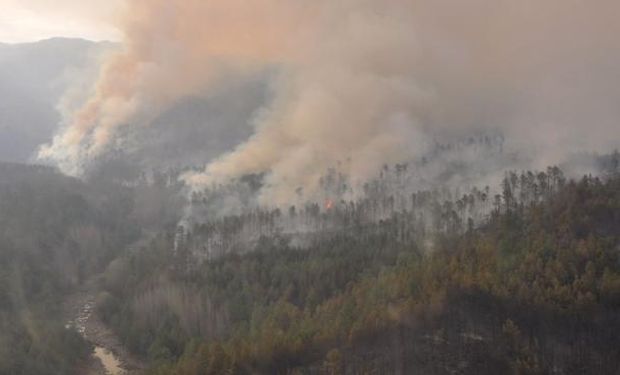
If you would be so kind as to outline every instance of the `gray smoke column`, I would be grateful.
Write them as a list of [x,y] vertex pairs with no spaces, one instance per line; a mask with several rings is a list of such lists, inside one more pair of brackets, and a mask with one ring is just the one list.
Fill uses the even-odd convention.
[[125,50],[109,59],[88,102],[68,119],[65,128],[52,143],[41,150],[41,157],[51,158],[68,170],[78,171],[84,163],[123,141],[117,135],[120,126],[144,126],[174,101],[236,76],[272,66],[280,71],[273,84],[275,98],[254,120],[255,134],[243,144],[206,166],[204,172],[186,177],[196,187],[258,172],[268,172],[262,197],[277,204],[289,200],[299,186],[312,191],[322,173],[340,161],[353,180],[362,181],[384,164],[399,162],[423,154],[433,143],[491,130],[503,133],[513,149],[525,150],[538,166],[562,161],[568,153],[583,150],[607,150],[618,145],[620,109],[620,23],[616,22],[620,3],[613,0],[582,1],[574,0],[391,0],[298,1],[294,0],[215,1],[193,0],[138,0],[129,2],[123,26],[126,36]]

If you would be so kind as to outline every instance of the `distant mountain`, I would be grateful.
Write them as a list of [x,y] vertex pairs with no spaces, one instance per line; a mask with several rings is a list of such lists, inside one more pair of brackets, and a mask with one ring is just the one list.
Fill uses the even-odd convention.
[[[39,145],[50,141],[61,120],[57,105],[68,87],[94,79],[102,53],[115,46],[109,42],[97,43],[79,39],[55,38],[34,43],[18,44],[0,44],[0,161],[17,162],[31,162]],[[242,79],[227,86],[210,89],[196,96],[185,98],[163,110],[150,125],[145,127],[126,127],[122,136],[125,140],[122,150],[110,153],[102,162],[106,163],[109,158],[122,160],[140,168],[165,168],[169,166],[187,166],[202,165],[222,153],[230,150],[250,136],[252,132],[250,124],[257,110],[270,100],[269,82],[273,79],[273,72],[264,72],[252,77]]]
[[255,76],[229,82],[226,86],[210,88],[198,95],[184,98],[165,109],[147,127],[127,127],[124,136],[126,153],[141,166],[149,168],[201,166],[224,153],[233,150],[235,146],[249,138],[252,133],[252,120],[263,106],[270,101],[269,83],[274,76],[269,72],[261,72]]
[[60,116],[56,109],[56,105],[70,83],[69,73],[82,71],[95,62],[97,56],[107,48],[111,47],[111,43],[97,43],[79,39],[56,38],[32,43],[16,44],[0,44],[0,161],[28,161],[39,145],[50,139],[60,120]]

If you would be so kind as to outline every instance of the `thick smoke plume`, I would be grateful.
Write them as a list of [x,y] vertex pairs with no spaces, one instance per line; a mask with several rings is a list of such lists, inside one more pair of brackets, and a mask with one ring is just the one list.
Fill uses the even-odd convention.
[[620,3],[614,0],[581,1],[577,0],[391,0],[298,1],[294,0],[136,0],[129,2],[122,26],[126,36],[125,49],[108,60],[89,100],[67,120],[66,128],[39,155],[55,160],[68,171],[78,172],[86,164],[111,148],[124,146],[118,128],[147,126],[160,113],[180,99],[215,85],[225,85],[231,77],[250,76],[268,67],[278,71],[273,83],[273,99],[254,119],[255,134],[240,146],[207,165],[204,172],[187,177],[192,184],[210,184],[252,173],[268,172],[262,198],[286,201],[302,188],[311,191],[327,168],[338,166],[358,182],[375,173],[382,165],[400,162],[425,154],[434,144],[490,131],[503,133],[509,147],[526,152],[535,167],[562,162],[568,153],[619,146],[620,93],[620,22]]

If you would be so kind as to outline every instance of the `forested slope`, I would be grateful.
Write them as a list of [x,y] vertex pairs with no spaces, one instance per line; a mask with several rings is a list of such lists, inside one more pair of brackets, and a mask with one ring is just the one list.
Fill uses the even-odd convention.
[[[151,175],[126,184],[95,175],[85,182],[67,177],[48,167],[0,164],[0,374],[76,374],[90,353],[90,345],[66,327],[60,310],[62,299],[85,281],[102,271],[97,307],[101,318],[117,333],[127,348],[151,364],[147,374],[410,373],[446,374],[549,373],[572,374],[586,373],[614,374],[620,369],[618,331],[620,327],[620,184],[617,164],[612,157],[604,175],[568,181],[557,167],[541,172],[507,173],[499,188],[475,189],[452,200],[450,194],[428,191],[391,199],[380,185],[364,198],[323,208],[313,204],[283,212],[259,210],[196,224],[180,243],[173,227],[180,207],[178,173]],[[193,250],[215,235],[236,245],[204,259]],[[241,227],[261,234],[255,241],[235,242]]]
[[486,220],[476,227],[462,223],[457,226],[439,225],[442,230],[427,234],[423,244],[411,237],[396,236],[403,221],[388,219],[364,228],[364,237],[350,230],[315,239],[308,246],[296,247],[283,236],[264,236],[250,253],[224,255],[197,265],[188,254],[171,252],[173,236],[159,236],[148,248],[117,260],[106,276],[107,290],[100,303],[101,314],[122,336],[129,348],[152,361],[152,374],[295,373],[373,373],[486,374],[513,373],[614,374],[620,369],[620,343],[616,333],[620,328],[620,179],[616,172],[602,178],[587,176],[577,181],[567,181],[554,168],[547,173],[537,173],[533,185],[508,173]]
[[92,274],[100,271],[111,259],[115,258],[127,243],[138,235],[137,228],[131,224],[126,201],[130,197],[118,187],[104,192],[75,179],[67,177],[48,167],[0,163],[0,374],[12,375],[71,374],[88,358],[92,348],[75,331],[66,329],[61,310],[63,297]]

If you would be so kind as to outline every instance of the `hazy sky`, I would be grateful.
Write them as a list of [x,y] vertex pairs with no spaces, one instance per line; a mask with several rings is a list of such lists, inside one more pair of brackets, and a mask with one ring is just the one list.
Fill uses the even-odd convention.
[[11,43],[34,41],[57,36],[74,37],[96,40],[119,40],[119,33],[112,23],[115,13],[119,11],[121,0],[0,0],[0,42]]

